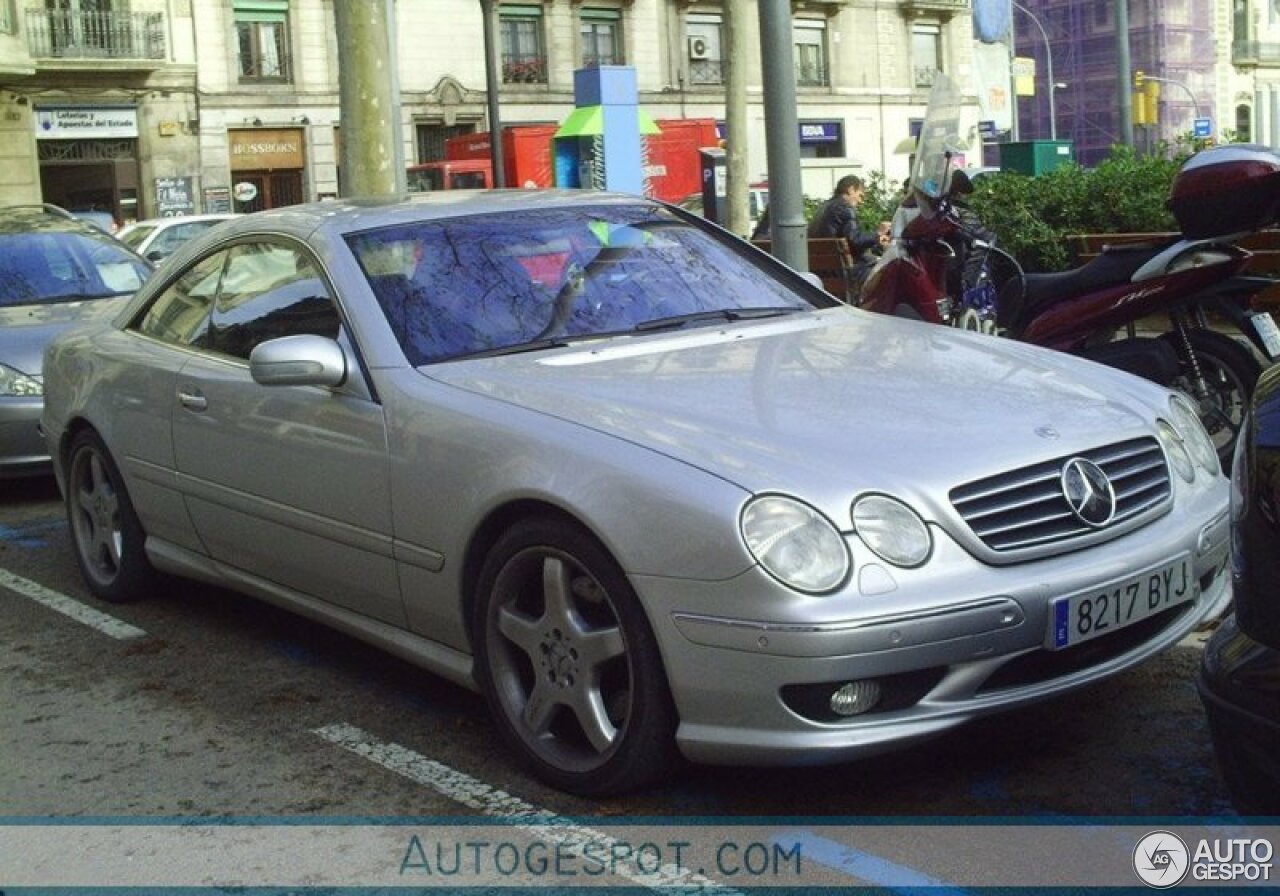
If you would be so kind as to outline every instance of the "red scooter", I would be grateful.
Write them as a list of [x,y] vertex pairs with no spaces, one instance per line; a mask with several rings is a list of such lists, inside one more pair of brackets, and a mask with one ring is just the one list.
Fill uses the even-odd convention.
[[[1230,321],[1268,360],[1280,359],[1280,333],[1270,315],[1249,310],[1249,299],[1274,281],[1242,273],[1251,255],[1234,244],[1241,236],[1280,220],[1280,155],[1259,146],[1227,146],[1206,150],[1189,159],[1175,181],[1170,205],[1183,233],[1168,241],[1109,247],[1081,268],[1054,274],[1024,273],[1013,257],[999,249],[963,203],[972,186],[963,173],[953,169],[953,154],[947,146],[958,107],[938,109],[936,85],[911,181],[912,191],[895,221],[894,239],[863,286],[859,307],[1010,337],[1083,356],[1179,389],[1194,397],[1226,467],[1261,365],[1250,347],[1210,327],[1210,312]],[[1155,315],[1167,317],[1168,330],[1153,336],[1137,336],[1136,324]]]

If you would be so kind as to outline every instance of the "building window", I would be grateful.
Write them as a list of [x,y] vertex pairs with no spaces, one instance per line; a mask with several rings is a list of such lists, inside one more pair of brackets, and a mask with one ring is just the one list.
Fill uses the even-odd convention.
[[1094,7],[1094,28],[1099,31],[1114,30],[1112,11],[1112,4],[1111,0],[1095,0]]
[[502,79],[504,83],[524,83],[547,84],[547,62],[543,36],[542,8],[538,6],[502,4],[499,8],[499,27],[501,39],[502,65]]
[[800,121],[799,127],[800,157],[805,158],[845,158],[843,121]]
[[722,29],[722,16],[709,14],[689,14],[686,23],[687,44],[689,65],[689,82],[694,85],[719,85],[723,83]]
[[830,86],[825,42],[826,30],[824,21],[802,19],[794,22],[793,31],[795,46],[795,58],[797,87],[819,87]]
[[234,0],[234,12],[238,52],[239,78],[240,82],[287,82],[292,80],[288,36],[288,0]]
[[941,27],[936,24],[919,24],[913,24],[911,36],[912,46],[913,86],[918,87],[929,87],[934,83],[934,74],[942,69]]
[[11,34],[15,32],[15,20],[13,8],[13,0],[0,0],[0,33],[4,33]]
[[1248,143],[1252,142],[1252,112],[1251,108],[1247,103],[1236,106],[1235,137],[1236,142]]
[[619,11],[606,9],[582,9],[581,16],[582,61],[584,67],[624,64],[625,60],[623,51],[621,31],[621,15]]

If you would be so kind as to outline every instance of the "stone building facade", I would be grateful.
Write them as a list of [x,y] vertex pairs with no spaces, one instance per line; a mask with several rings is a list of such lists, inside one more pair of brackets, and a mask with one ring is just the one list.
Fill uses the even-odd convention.
[[[179,212],[186,194],[192,211],[250,210],[336,195],[339,190],[337,36],[333,0],[0,0],[0,168],[0,203],[41,201],[109,206],[121,219]],[[803,189],[812,196],[826,195],[837,178],[851,171],[882,171],[894,179],[907,175],[908,155],[898,151],[923,113],[934,71],[943,70],[967,84],[973,46],[970,0],[792,0]],[[502,124],[559,123],[573,110],[573,70],[591,64],[623,64],[636,69],[640,105],[655,118],[724,118],[725,9],[720,0],[517,0],[496,5]],[[439,159],[447,137],[488,128],[481,4],[476,0],[400,0],[394,9],[404,155],[410,163]],[[748,0],[745,28],[748,93],[748,169],[753,177],[766,173],[758,6]],[[977,105],[968,111],[970,138],[977,138]]]

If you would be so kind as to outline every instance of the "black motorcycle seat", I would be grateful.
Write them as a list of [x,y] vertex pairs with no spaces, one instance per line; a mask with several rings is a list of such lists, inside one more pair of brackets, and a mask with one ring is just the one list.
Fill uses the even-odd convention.
[[1104,247],[1100,254],[1082,266],[1064,272],[1024,274],[1020,290],[1016,281],[1008,283],[999,298],[1000,324],[1019,333],[1029,320],[1047,308],[1067,298],[1082,295],[1126,282],[1148,261],[1168,246],[1170,242],[1125,244]]

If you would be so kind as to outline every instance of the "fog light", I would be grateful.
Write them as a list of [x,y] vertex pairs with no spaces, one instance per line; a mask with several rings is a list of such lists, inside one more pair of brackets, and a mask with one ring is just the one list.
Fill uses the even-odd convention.
[[847,717],[857,715],[871,710],[880,699],[881,691],[880,684],[872,679],[845,683],[832,694],[829,704],[832,711],[838,715]]

